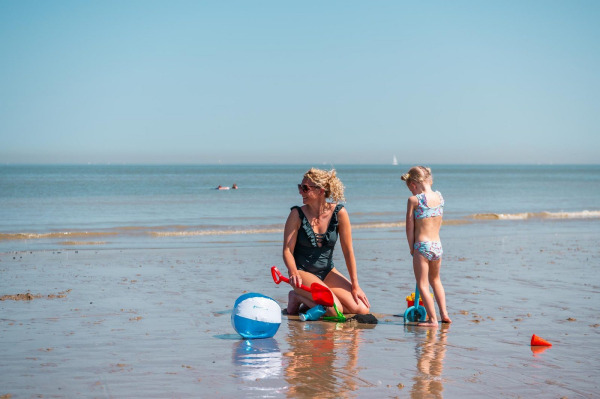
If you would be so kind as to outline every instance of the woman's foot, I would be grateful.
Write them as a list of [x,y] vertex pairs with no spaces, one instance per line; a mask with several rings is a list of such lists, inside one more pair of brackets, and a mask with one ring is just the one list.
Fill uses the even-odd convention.
[[425,322],[418,323],[417,326],[418,327],[438,328],[438,324],[437,321],[433,321],[430,319]]
[[300,306],[302,303],[298,297],[298,296],[293,290],[289,292],[288,297],[288,301],[287,314],[290,315],[298,315]]

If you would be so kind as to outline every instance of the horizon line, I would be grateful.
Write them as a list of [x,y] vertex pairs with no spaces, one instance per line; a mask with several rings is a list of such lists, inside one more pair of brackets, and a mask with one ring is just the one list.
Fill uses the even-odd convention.
[[323,166],[330,165],[357,166],[361,165],[368,166],[388,166],[392,167],[409,166],[413,166],[417,164],[427,165],[448,166],[600,166],[600,163],[559,163],[549,162],[545,163],[537,162],[526,163],[520,162],[463,162],[407,163],[400,163],[396,164],[386,163],[345,163],[321,162],[317,163],[313,162],[274,162],[270,163],[260,162],[241,162],[237,163],[211,162],[128,162],[89,162],[85,163],[75,162],[48,162],[44,163],[24,162],[0,162],[1,166],[250,166],[287,166],[306,165]]

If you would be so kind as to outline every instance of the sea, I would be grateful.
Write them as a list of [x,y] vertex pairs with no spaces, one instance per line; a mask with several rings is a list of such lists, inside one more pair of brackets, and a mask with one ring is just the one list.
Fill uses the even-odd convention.
[[[227,245],[258,245],[280,241],[284,224],[291,206],[302,203],[297,188],[305,172],[314,165],[1,165],[0,170],[0,252],[90,248],[101,249],[176,248]],[[560,221],[570,223],[597,223],[600,219],[600,165],[431,165],[434,178],[433,189],[442,192],[445,202],[444,224],[470,224],[472,232],[489,223],[534,223],[544,230],[544,221]],[[346,207],[350,216],[355,237],[371,238],[388,235],[393,229],[402,232],[407,199],[411,194],[399,177],[413,165],[315,165],[326,170],[334,168],[345,186]],[[219,185],[230,189],[218,190]]]

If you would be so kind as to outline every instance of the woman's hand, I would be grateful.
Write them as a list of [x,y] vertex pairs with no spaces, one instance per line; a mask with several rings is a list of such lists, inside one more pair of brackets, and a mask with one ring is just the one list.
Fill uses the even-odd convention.
[[289,283],[294,287],[300,287],[302,283],[302,279],[297,271],[296,273],[292,274],[289,275]]
[[353,284],[352,289],[352,295],[357,305],[358,303],[359,305],[359,300],[363,302],[366,307],[370,308],[370,304],[366,295],[363,291],[358,285],[359,284]]

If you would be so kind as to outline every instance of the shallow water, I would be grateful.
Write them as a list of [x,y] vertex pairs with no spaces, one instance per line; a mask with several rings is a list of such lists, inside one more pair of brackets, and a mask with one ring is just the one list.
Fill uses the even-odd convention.
[[[273,339],[247,341],[239,338],[230,324],[231,307],[238,296],[246,292],[261,292],[285,306],[288,287],[273,284],[269,271],[271,264],[282,266],[278,233],[255,245],[216,242],[201,248],[33,251],[0,254],[0,295],[28,292],[45,295],[68,291],[65,298],[37,298],[31,301],[0,301],[0,348],[4,356],[0,365],[0,395],[11,394],[16,397],[190,397],[357,397],[595,397],[598,390],[600,332],[596,314],[600,300],[600,277],[598,270],[600,228],[595,220],[499,220],[476,225],[446,225],[442,232],[445,254],[442,274],[453,324],[434,331],[404,325],[402,318],[393,316],[406,310],[404,297],[415,289],[404,233],[399,229],[356,230],[354,234],[361,286],[369,297],[380,323],[376,326],[300,321],[285,318]],[[529,345],[532,333],[552,342],[554,347],[534,353]],[[338,250],[336,264],[344,271]]]

